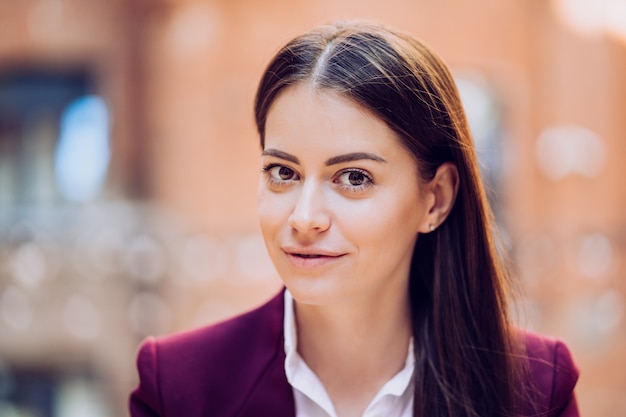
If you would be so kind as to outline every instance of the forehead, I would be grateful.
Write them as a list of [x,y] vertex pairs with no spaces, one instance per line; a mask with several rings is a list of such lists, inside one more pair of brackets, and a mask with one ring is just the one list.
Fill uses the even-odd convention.
[[265,130],[265,138],[266,146],[312,147],[316,148],[325,147],[341,149],[345,151],[355,151],[355,147],[387,148],[402,147],[399,137],[380,119],[369,110],[345,96],[332,90],[315,88],[311,83],[299,83],[285,89],[276,99],[268,112]]

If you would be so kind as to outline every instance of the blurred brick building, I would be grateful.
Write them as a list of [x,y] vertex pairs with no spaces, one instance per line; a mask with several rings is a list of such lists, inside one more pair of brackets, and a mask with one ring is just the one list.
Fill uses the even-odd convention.
[[[437,50],[454,70],[468,113],[508,252],[521,285],[520,318],[523,324],[567,340],[583,371],[578,391],[583,415],[622,416],[626,414],[625,336],[626,170],[622,160],[626,150],[626,17],[623,2],[597,1],[580,10],[582,1],[438,1],[222,0],[0,0],[0,416],[124,416],[127,393],[135,383],[134,356],[137,345],[147,334],[162,334],[214,321],[262,302],[281,286],[265,254],[256,221],[256,189],[259,172],[259,150],[252,119],[252,102],[256,84],[265,64],[283,42],[319,23],[342,18],[362,18],[378,21],[413,33]],[[91,138],[88,147],[72,140],[85,119],[90,129],[77,136]]]

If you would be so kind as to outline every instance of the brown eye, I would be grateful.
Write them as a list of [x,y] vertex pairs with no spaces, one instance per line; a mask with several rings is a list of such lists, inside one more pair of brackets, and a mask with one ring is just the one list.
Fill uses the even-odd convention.
[[367,179],[363,173],[358,171],[353,171],[348,174],[348,180],[350,184],[350,185],[357,186],[362,185]]
[[270,166],[265,169],[269,176],[272,181],[281,182],[291,181],[298,180],[299,178],[296,172],[292,169],[288,167],[281,165],[273,165],[275,166]]
[[281,180],[291,180],[294,175],[294,171],[289,168],[285,167],[279,167],[278,170],[278,175]]
[[335,182],[341,186],[348,189],[353,190],[361,190],[373,184],[372,178],[367,172],[360,170],[355,169],[352,169],[341,172],[336,178]]

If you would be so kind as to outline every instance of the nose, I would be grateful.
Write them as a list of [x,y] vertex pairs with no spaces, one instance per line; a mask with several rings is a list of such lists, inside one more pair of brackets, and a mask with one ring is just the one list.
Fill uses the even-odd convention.
[[295,230],[301,233],[318,233],[327,230],[330,226],[330,219],[323,189],[315,182],[312,181],[308,182],[304,182],[300,190],[296,203],[288,220],[289,225]]

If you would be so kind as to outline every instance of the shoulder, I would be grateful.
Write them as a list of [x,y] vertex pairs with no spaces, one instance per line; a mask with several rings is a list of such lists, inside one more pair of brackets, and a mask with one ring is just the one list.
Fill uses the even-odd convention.
[[567,345],[562,341],[527,331],[519,331],[524,351],[523,357],[525,361],[526,368],[525,372],[527,397],[522,403],[525,410],[530,410],[534,408],[534,412],[540,415],[559,416],[578,416],[574,389],[579,376],[578,368]]
[[244,354],[250,355],[259,354],[275,344],[282,336],[283,316],[284,312],[282,293],[261,306],[245,313],[212,325],[159,338],[148,339],[146,343],[156,345],[161,361],[166,361],[174,356],[177,368],[187,364],[193,367],[199,358],[217,358],[224,360]]
[[[137,358],[137,364],[140,380],[139,385],[131,395],[130,402],[131,416],[156,416],[169,415],[167,410],[178,410],[176,415],[203,415],[202,411],[223,409],[241,406],[237,399],[246,396],[266,374],[283,361],[283,297],[282,293],[262,306],[246,313],[210,326],[158,338],[150,337],[141,344]],[[220,410],[215,415],[231,415],[233,410]]]

